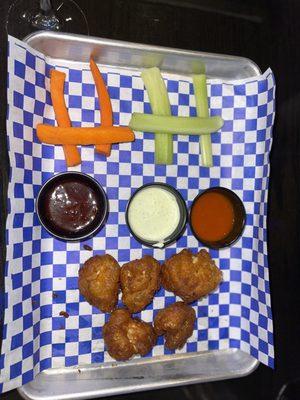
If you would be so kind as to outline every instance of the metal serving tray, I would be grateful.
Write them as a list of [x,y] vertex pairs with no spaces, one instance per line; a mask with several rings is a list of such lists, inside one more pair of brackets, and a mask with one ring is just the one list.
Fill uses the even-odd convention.
[[[22,387],[18,390],[24,398],[37,400],[84,399],[188,384],[239,377],[249,374],[258,366],[259,362],[247,354],[237,349],[230,349],[219,351],[212,351],[156,357],[145,359],[134,359],[125,363],[116,362],[46,370],[37,375],[36,379]],[[38,32],[27,37],[25,41],[35,49],[55,59],[68,60],[72,62],[88,62],[91,54],[97,62],[103,65],[114,66],[139,70],[144,67],[159,66],[162,71],[185,75],[202,70],[204,62],[207,74],[210,78],[220,78],[228,80],[254,77],[260,74],[260,70],[255,63],[245,58],[152,46],[91,37],[58,33]]]

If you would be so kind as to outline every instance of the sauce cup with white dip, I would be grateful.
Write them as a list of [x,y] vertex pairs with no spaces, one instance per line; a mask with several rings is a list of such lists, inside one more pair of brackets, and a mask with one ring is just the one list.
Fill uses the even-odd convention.
[[180,193],[170,185],[162,183],[152,183],[141,186],[131,197],[127,205],[126,214],[126,222],[131,233],[137,241],[149,247],[162,248],[176,241],[182,234],[185,228],[187,221],[187,210],[185,202]]

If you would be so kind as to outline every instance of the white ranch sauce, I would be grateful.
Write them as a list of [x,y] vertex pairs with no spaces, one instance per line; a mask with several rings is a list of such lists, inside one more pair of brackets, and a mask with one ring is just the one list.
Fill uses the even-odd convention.
[[136,236],[147,241],[151,241],[158,242],[156,247],[162,247],[164,240],[172,234],[176,229],[180,220],[180,210],[175,196],[168,191],[160,187],[150,187],[141,190],[132,198],[128,212],[129,225]]

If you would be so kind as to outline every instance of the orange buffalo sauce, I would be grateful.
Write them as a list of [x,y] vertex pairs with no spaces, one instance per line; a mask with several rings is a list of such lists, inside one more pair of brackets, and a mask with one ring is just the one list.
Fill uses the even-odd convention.
[[234,209],[232,203],[225,195],[212,191],[199,196],[194,203],[191,212],[191,225],[197,237],[201,240],[214,242],[224,239],[229,234],[233,228],[234,220]]

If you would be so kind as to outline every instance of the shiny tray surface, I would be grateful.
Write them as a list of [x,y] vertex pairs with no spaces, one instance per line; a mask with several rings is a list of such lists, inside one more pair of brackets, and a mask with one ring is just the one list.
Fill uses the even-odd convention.
[[[27,399],[45,399],[49,400],[68,399],[85,399],[187,384],[241,377],[249,374],[258,366],[259,362],[249,355],[237,349],[227,349],[229,350],[212,351],[156,357],[145,359],[134,359],[125,363],[118,362],[80,366],[79,367],[52,369],[41,372],[34,380],[19,389],[20,394]],[[158,66],[164,72],[180,74],[185,75],[201,71],[204,63],[208,77],[212,79],[219,78],[226,80],[241,79],[259,75],[260,71],[256,64],[246,58],[159,47],[84,36],[46,32],[39,32],[29,36],[25,40],[30,46],[52,58],[71,61],[71,63],[82,62],[88,62],[91,53],[98,64],[109,66],[127,68],[138,70],[145,67]]]

